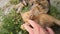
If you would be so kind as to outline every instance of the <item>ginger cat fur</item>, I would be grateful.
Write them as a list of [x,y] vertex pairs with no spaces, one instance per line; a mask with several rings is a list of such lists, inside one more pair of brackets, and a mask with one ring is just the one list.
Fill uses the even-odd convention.
[[30,9],[33,5],[37,4],[39,4],[37,5],[41,7],[39,8],[41,8],[46,11],[43,11],[47,13],[49,9],[49,4],[47,0],[20,0],[21,2],[15,6],[14,7],[19,10],[17,12],[19,13],[22,9],[24,6],[30,5]]
[[[28,26],[29,25],[28,21],[29,19],[34,21],[40,25],[45,28],[45,27],[49,27],[53,25],[55,23],[59,25],[60,27],[60,20],[57,19],[52,16],[51,16],[47,14],[42,11],[38,10],[37,6],[35,4],[34,6],[36,7],[31,8],[33,9],[27,12],[23,13],[22,12],[22,17],[26,25],[28,22]],[[24,26],[22,24],[21,28],[24,30]]]
[[[38,0],[40,1],[36,0],[22,0],[22,2],[20,2],[17,6],[16,4],[16,8],[18,8],[17,12],[19,13],[19,11],[21,15],[23,20],[25,23],[26,24],[30,25],[29,24],[28,21],[29,19],[34,21],[43,27],[51,26],[51,25],[55,23],[59,25],[60,25],[60,20],[58,20],[55,18],[47,14],[48,10],[49,10],[48,5],[48,4],[47,0]],[[28,5],[26,4],[31,5],[31,9],[28,11],[24,13],[21,12],[21,10],[24,6]],[[21,25],[21,28],[24,30],[25,29],[23,25]]]

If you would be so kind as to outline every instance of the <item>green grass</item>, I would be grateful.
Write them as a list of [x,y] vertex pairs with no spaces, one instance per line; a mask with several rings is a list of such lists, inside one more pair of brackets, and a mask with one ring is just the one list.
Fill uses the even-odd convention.
[[60,19],[60,15],[59,17],[60,14],[60,11],[55,7],[51,5],[51,6],[49,14],[58,19]]
[[17,0],[10,0],[11,5],[12,4],[16,4],[15,5],[19,3],[21,1]]
[[27,31],[24,30],[24,31],[19,27],[24,23],[22,19],[21,15],[17,14],[15,10],[13,8],[8,15],[4,15],[3,18],[4,18],[3,23],[4,23],[3,28],[3,30],[4,28],[6,32],[2,31],[4,32],[0,32],[0,34],[2,33],[3,34],[19,34],[20,31],[22,34],[27,34]]

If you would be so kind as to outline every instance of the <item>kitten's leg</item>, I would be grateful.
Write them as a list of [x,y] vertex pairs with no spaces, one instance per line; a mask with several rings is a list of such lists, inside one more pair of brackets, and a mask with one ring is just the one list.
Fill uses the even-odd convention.
[[45,22],[43,23],[50,24],[50,25],[54,23],[55,23],[59,25],[60,25],[60,20],[57,19],[47,14],[41,14],[40,17],[40,21],[41,19]]
[[55,23],[60,26],[60,20],[54,19],[54,23]]
[[25,23],[19,27],[23,30],[25,30],[24,24],[30,25],[27,23]]
[[20,4],[16,5],[17,11],[17,13],[21,12],[22,8],[24,7],[23,3],[18,3]]

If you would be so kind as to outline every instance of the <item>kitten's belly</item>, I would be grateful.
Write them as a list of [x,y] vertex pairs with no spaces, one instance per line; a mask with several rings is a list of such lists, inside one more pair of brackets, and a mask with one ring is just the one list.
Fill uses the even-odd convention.
[[43,26],[52,26],[53,24],[53,19],[52,21],[53,17],[52,19],[49,15],[44,14],[40,16],[39,17],[39,22],[40,20],[39,24],[41,24]]

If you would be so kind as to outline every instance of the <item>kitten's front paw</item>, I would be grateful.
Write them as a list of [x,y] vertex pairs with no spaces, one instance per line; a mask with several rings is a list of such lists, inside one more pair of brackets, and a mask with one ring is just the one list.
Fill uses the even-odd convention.
[[22,24],[20,28],[23,30],[25,30],[24,24],[23,26]]

